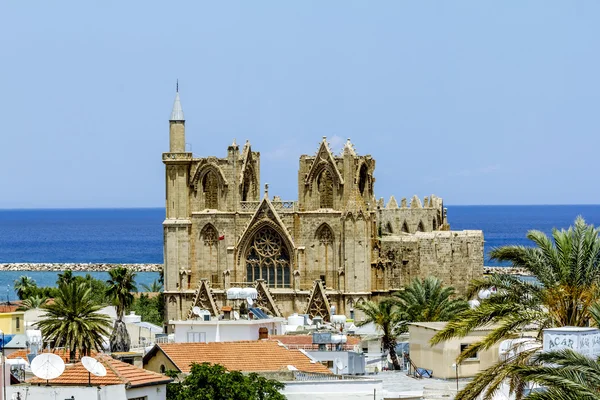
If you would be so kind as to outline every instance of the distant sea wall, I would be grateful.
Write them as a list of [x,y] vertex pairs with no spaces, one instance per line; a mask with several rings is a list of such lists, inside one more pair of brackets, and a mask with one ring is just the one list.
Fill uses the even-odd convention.
[[484,266],[484,275],[495,274],[503,274],[516,275],[529,276],[530,274],[529,272],[521,268],[510,267],[490,266]]
[[162,272],[163,264],[119,264],[97,263],[0,263],[0,271],[64,271],[68,270],[84,272],[106,272],[118,266],[122,266],[137,272]]

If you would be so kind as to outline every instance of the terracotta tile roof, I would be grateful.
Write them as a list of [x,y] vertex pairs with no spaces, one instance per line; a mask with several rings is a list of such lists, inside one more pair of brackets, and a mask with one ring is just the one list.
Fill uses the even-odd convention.
[[[312,345],[312,335],[272,335],[268,338],[272,340],[277,340],[286,345]],[[347,336],[347,340],[346,344],[350,346],[354,346],[360,344],[360,337],[354,336]]]
[[[124,384],[128,387],[137,387],[161,384],[167,384],[173,380],[161,374],[145,370],[117,360],[107,355],[99,354],[95,358],[105,366],[107,372],[106,376],[102,377],[91,375],[91,385],[98,386],[117,385]],[[61,385],[80,386],[87,385],[89,374],[81,362],[66,367],[66,368],[61,376],[49,381],[53,385]],[[45,381],[36,377],[28,381],[33,384],[40,383],[45,383]]]
[[[12,313],[17,311],[17,308],[21,305],[17,304],[7,305],[8,304],[0,304],[0,313]],[[23,312],[24,314],[24,311],[20,311],[18,312]]]
[[[70,363],[70,352],[64,348],[62,349],[55,349],[51,350],[45,349],[39,352],[42,353],[52,353],[58,355],[66,363]],[[21,358],[27,360],[28,349],[21,349],[14,352],[7,356],[7,359],[12,359]],[[96,351],[91,351],[91,356],[94,357],[98,354]],[[78,351],[76,354],[76,358],[78,361],[81,357]]]
[[203,343],[181,343],[159,344],[145,357],[145,361],[159,349],[184,373],[189,373],[192,363],[204,363],[219,364],[230,370],[235,370],[245,372],[268,372],[279,371],[291,365],[304,372],[331,373],[325,366],[317,362],[311,362],[310,358],[299,350],[290,350],[275,341],[264,340],[258,341],[221,342]]

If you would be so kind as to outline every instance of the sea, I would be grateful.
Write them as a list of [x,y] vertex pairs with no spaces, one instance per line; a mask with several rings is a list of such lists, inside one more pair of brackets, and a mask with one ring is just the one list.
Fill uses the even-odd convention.
[[[164,208],[134,209],[74,209],[0,210],[0,263],[163,263],[163,237],[162,224],[165,214]],[[507,245],[532,245],[526,238],[527,231],[534,229],[550,234],[553,228],[568,228],[580,214],[590,224],[600,225],[600,205],[534,205],[530,206],[448,206],[448,220],[453,230],[475,229],[484,231],[485,265],[501,265],[487,257],[492,248]],[[0,271],[0,301],[16,298],[12,286],[14,281],[22,275],[30,276],[41,286],[55,286],[57,272]],[[145,272],[137,274],[137,285],[149,284],[158,278],[158,273]],[[107,279],[108,274],[104,272],[90,273],[98,279]]]

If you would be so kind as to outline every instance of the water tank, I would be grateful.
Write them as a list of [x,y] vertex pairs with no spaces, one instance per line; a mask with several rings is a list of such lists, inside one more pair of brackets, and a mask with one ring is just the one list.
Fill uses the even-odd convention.
[[136,315],[134,311],[130,311],[132,312],[128,315],[123,316],[123,322],[128,323],[140,323],[141,321],[141,316]]
[[250,298],[254,300],[257,299],[257,290],[254,288],[243,288],[241,289],[240,290],[240,299],[245,299]]
[[305,325],[304,324],[304,320],[306,319],[302,316],[297,315],[299,314],[294,314],[290,316],[288,316],[287,321],[288,325],[299,326]]
[[331,343],[336,344],[342,344],[347,342],[347,335],[335,334],[331,336]]
[[345,315],[332,315],[331,319],[331,323],[334,324],[345,325],[347,319]]
[[228,300],[237,299],[244,298],[239,296],[241,296],[241,291],[245,289],[243,289],[234,287],[227,290],[227,298]]

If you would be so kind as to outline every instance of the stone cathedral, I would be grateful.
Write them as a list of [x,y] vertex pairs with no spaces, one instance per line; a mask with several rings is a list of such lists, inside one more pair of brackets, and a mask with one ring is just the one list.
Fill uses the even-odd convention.
[[263,190],[260,184],[260,154],[247,142],[241,147],[234,142],[229,146],[225,157],[194,158],[185,148],[185,122],[178,92],[170,118],[170,148],[162,157],[166,170],[166,218],[164,222],[165,321],[191,318],[194,305],[207,310],[213,315],[219,315],[224,305],[237,305],[226,297],[227,289],[237,287],[254,287],[257,291],[256,305],[273,316],[285,316],[294,312],[305,313],[328,320],[334,306],[337,313],[354,316],[354,306],[367,300],[389,295],[413,279],[434,275],[463,293],[470,279],[482,277],[483,272],[483,233],[479,231],[451,231],[442,199],[435,196],[397,201],[392,196],[387,203],[374,197],[375,161],[370,155],[359,155],[349,139],[340,154],[333,154],[324,137],[315,155],[301,155],[299,159],[297,201],[283,200],[277,196],[270,197],[267,184]]

